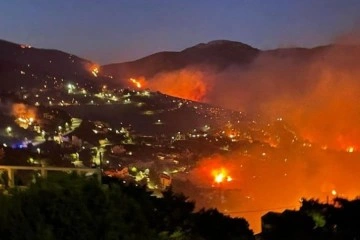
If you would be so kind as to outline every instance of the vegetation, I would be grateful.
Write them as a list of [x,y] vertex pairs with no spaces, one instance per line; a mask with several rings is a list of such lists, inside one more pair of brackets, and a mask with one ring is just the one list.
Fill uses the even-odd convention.
[[261,235],[261,239],[268,240],[279,240],[286,239],[301,240],[305,239],[310,240],[347,240],[360,239],[360,199],[348,200],[341,198],[335,198],[332,204],[328,203],[321,203],[317,200],[303,200],[301,208],[297,211],[293,211],[287,210],[282,213],[269,213],[263,216],[263,225],[267,225],[266,229],[263,229]]
[[106,185],[102,185],[94,178],[86,178],[75,175],[49,175],[48,179],[38,179],[25,190],[12,189],[7,193],[0,194],[0,233],[1,239],[24,240],[29,239],[59,239],[63,240],[70,239],[122,239],[126,240],[151,239],[197,240],[214,239],[254,239],[253,234],[245,220],[226,216],[213,209],[194,212],[194,203],[189,201],[183,195],[174,193],[171,189],[163,193],[163,198],[156,198],[143,187],[110,181]]

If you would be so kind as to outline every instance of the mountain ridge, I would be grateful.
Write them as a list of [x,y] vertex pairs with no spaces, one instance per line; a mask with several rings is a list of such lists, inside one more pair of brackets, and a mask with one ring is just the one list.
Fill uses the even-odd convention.
[[226,40],[215,40],[205,43],[200,43],[184,49],[180,51],[165,51],[159,52],[131,61],[116,63],[105,64],[100,67],[102,73],[111,76],[118,81],[134,77],[138,77],[153,78],[157,73],[178,70],[191,66],[209,66],[217,71],[232,66],[246,66],[254,61],[257,57],[269,57],[290,58],[296,61],[306,61],[333,48],[338,48],[346,51],[346,48],[358,48],[353,45],[332,44],[316,46],[311,48],[303,47],[299,47],[279,48],[267,50],[262,50],[241,42]]
[[[267,57],[288,58],[294,61],[301,61],[305,62],[317,55],[335,47],[345,52],[359,49],[353,46],[332,44],[310,48],[304,48],[300,47],[292,48],[282,48],[267,50],[258,49],[244,43],[230,40],[215,40],[205,43],[200,43],[184,49],[180,51],[164,51],[152,54],[133,61],[114,63],[99,66],[90,60],[59,50],[53,49],[34,48],[28,45],[15,43],[5,40],[0,40],[0,79],[3,79],[3,90],[13,89],[17,89],[21,86],[25,86],[40,85],[40,79],[49,78],[58,78],[65,79],[69,81],[74,80],[83,82],[90,81],[98,81],[107,84],[113,84],[122,87],[126,86],[125,82],[131,77],[140,77],[151,78],[160,73],[178,70],[190,67],[209,68],[220,70],[233,66],[246,67],[260,57]],[[96,77],[92,72],[92,68],[96,66],[100,70]],[[27,74],[30,74],[32,79],[30,80]]]
[[84,81],[93,81],[94,77],[90,69],[95,64],[91,61],[66,52],[54,49],[49,49],[35,48],[29,45],[23,44],[19,44],[0,39],[0,79],[2,79],[2,90],[9,90],[18,89],[21,87],[33,87],[44,83],[44,79],[66,79],[70,80],[74,79]]

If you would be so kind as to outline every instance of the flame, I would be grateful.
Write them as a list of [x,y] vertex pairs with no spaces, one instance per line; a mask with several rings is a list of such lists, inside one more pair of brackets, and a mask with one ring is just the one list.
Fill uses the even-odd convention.
[[[231,173],[236,180],[229,185],[238,187],[240,191],[232,191],[227,200],[226,209],[230,211],[237,211],[241,209],[258,210],[286,206],[298,207],[297,201],[300,197],[311,198],[317,198],[323,201],[330,195],[352,198],[358,196],[360,177],[356,172],[360,171],[360,164],[357,152],[360,145],[359,137],[360,129],[360,117],[357,104],[360,98],[359,85],[359,54],[351,53],[335,49],[326,50],[321,56],[312,58],[304,64],[300,61],[289,61],[289,58],[266,57],[260,57],[245,69],[230,68],[213,76],[220,81],[213,81],[211,91],[204,97],[211,103],[239,110],[249,110],[254,113],[260,112],[265,116],[275,117],[282,116],[292,127],[296,134],[295,143],[290,145],[282,144],[293,139],[286,140],[287,135],[281,135],[279,148],[269,148],[265,146],[246,146],[217,160],[202,159],[197,164],[191,175],[197,185],[205,187],[211,183],[222,182],[226,181],[226,176],[220,171],[213,174],[208,174],[214,169],[218,169],[225,164],[232,164]],[[263,213],[252,213],[244,216],[254,228],[260,229],[259,220]],[[297,149],[296,144],[296,139],[307,139],[312,147]],[[166,78],[172,76],[168,75],[158,82],[164,84],[158,88],[165,88]],[[267,158],[258,157],[265,151]],[[207,75],[206,80],[212,77]]]
[[95,76],[93,77],[97,77],[99,72],[98,67],[94,66],[91,71],[91,73]]
[[129,81],[132,85],[139,89],[142,88],[142,89],[146,88],[150,89],[154,91],[158,91],[171,96],[182,98],[195,101],[204,101],[207,93],[210,87],[209,81],[205,81],[206,76],[202,71],[190,69],[184,69],[176,71],[168,72],[163,72],[156,75],[148,80],[143,77],[134,78],[130,78]]
[[[230,161],[223,161],[225,160],[222,156],[218,155],[213,155],[213,156],[199,160],[197,165],[191,172],[189,177],[192,181],[197,183],[206,188],[216,183],[225,182],[229,183],[222,187],[229,188],[235,187],[234,179],[231,173],[237,170],[239,172],[241,171],[237,165],[233,165]],[[236,184],[238,184],[242,181],[238,174],[236,177]]]
[[99,64],[93,63],[86,63],[88,64],[84,64],[84,69],[85,67],[86,71],[90,72],[94,77],[98,77],[99,71],[99,66],[100,68]]
[[166,94],[177,97],[191,100],[196,101],[204,101],[207,93],[210,87],[209,79],[206,79],[205,75],[202,71],[190,69],[183,69],[177,71],[167,72],[158,74],[149,81],[149,88],[156,91],[159,91]]
[[224,178],[224,174],[222,173],[220,173],[216,175],[214,180],[215,180],[216,183],[220,183],[223,182]]
[[26,104],[17,103],[12,105],[12,115],[16,117],[16,121],[19,125],[21,127],[26,129],[27,128],[35,121],[36,117],[36,109],[30,106],[24,105]]
[[134,78],[131,78],[129,79],[131,83],[132,82],[137,88],[142,88],[142,85],[140,81]]
[[220,168],[222,169],[216,169],[212,171],[212,174],[214,178],[214,182],[219,184],[225,181],[230,182],[233,180],[231,176],[228,175],[228,170],[224,168]]
[[352,146],[350,146],[346,148],[346,151],[349,153],[353,153],[355,150],[356,149]]

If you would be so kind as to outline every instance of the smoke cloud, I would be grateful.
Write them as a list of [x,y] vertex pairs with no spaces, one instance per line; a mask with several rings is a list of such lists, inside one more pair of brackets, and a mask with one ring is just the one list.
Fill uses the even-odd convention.
[[[300,206],[299,200],[303,197],[308,198],[318,198],[323,201],[334,194],[350,198],[360,195],[360,178],[357,173],[360,169],[359,157],[360,143],[360,112],[357,104],[360,100],[360,46],[336,44],[331,46],[321,47],[314,49],[287,49],[264,52],[248,66],[240,68],[233,66],[221,71],[185,69],[176,72],[164,73],[154,78],[156,83],[152,87],[171,95],[187,98],[183,91],[193,86],[203,86],[200,94],[193,100],[204,100],[212,104],[250,113],[260,114],[267,121],[281,117],[292,126],[300,139],[309,140],[311,146],[253,147],[246,155],[239,151],[227,156],[215,156],[201,160],[190,175],[191,181],[202,187],[214,185],[212,169],[226,167],[234,181],[221,185],[222,191],[227,194],[227,202],[216,206],[232,215],[245,217],[256,231],[260,231],[260,216],[269,211],[280,211],[286,208],[296,208]],[[173,82],[182,80],[183,76],[187,87],[180,87]],[[353,153],[346,152],[347,149],[352,149]]]
[[[360,100],[360,45],[355,45],[360,42],[351,35],[343,35],[337,44],[311,49],[285,49],[262,52],[252,63],[244,67],[232,66],[220,71],[206,67],[193,67],[171,72],[162,72],[146,82],[146,87],[171,95],[198,101],[203,101],[216,105],[262,116],[264,120],[270,121],[280,117],[292,126],[300,139],[308,140],[310,144],[305,146],[291,145],[272,147],[252,146],[245,155],[243,151],[236,151],[225,156],[216,156],[199,160],[198,164],[189,175],[192,182],[201,187],[208,188],[219,188],[227,195],[225,203],[217,204],[220,209],[232,215],[245,217],[256,231],[260,231],[260,216],[267,212],[299,207],[301,198],[318,198],[323,201],[334,194],[350,198],[360,195],[360,178],[357,173],[360,169],[360,139],[360,112],[357,104]],[[224,183],[220,186],[214,185],[213,169],[226,168],[233,181]],[[349,148],[354,152],[348,153]]]
[[[245,217],[250,223],[255,232],[260,230],[260,217],[268,211],[281,211],[285,209],[294,209],[300,207],[300,198],[315,198],[324,202],[338,196],[353,198],[359,195],[360,177],[356,172],[360,170],[359,153],[333,152],[310,147],[286,148],[272,148],[259,146],[248,150],[247,156],[239,151],[226,156],[217,155],[200,160],[190,175],[191,181],[201,188],[212,188],[224,195],[225,200],[220,203],[215,201],[214,206],[231,215]],[[212,174],[212,169],[225,168],[232,178],[232,182],[225,182],[220,185],[215,184]]]
[[354,46],[335,45],[313,49],[286,49],[264,52],[247,67],[230,67],[222,71],[217,71],[202,67],[185,69],[171,72],[160,73],[147,82],[147,87],[153,90],[157,90],[170,95],[197,101],[203,101],[228,108],[246,112],[259,114],[266,119],[272,119],[281,117],[296,127],[301,136],[309,141],[336,149],[344,149],[351,146],[359,149],[360,143],[357,138],[360,134],[360,115],[356,104],[360,99],[360,81],[360,47]]
[[37,112],[36,108],[31,106],[20,103],[13,103],[11,106],[11,115],[17,118],[27,118],[27,119],[31,118],[35,119],[37,114]]
[[206,101],[206,95],[209,91],[211,87],[211,79],[207,78],[208,73],[207,73],[202,70],[193,68],[189,68],[171,72],[162,73],[158,74],[151,79],[148,83],[148,87],[172,96],[183,98],[196,101]]

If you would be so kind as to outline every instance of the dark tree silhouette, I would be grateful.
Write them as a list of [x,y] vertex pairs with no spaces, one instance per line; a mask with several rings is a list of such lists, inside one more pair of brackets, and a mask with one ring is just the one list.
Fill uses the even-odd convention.
[[163,240],[167,239],[180,240],[191,240],[220,239],[214,236],[221,236],[221,239],[253,239],[252,233],[248,228],[246,221],[242,219],[234,219],[225,216],[214,210],[204,210],[200,212],[193,212],[194,203],[188,201],[186,197],[180,194],[175,194],[171,189],[163,193],[163,198],[154,197],[151,192],[147,191],[144,186],[138,186],[120,181],[107,181],[107,184],[100,184],[96,178],[87,178],[78,176],[75,174],[69,175],[61,173],[48,175],[48,179],[39,178],[25,190],[10,189],[9,194],[0,194],[0,233],[1,239],[41,239],[70,239],[112,239],[135,240],[139,239],[150,240]]

